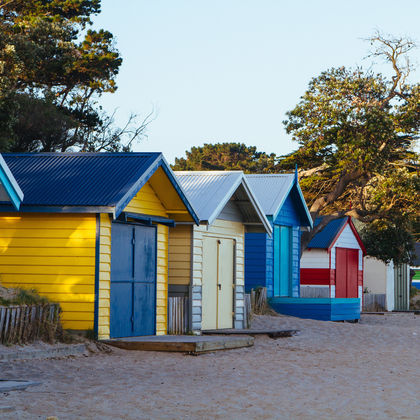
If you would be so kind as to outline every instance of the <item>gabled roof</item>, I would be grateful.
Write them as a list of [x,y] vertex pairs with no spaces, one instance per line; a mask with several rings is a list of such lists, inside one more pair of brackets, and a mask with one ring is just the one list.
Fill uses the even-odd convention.
[[264,211],[267,216],[272,216],[274,220],[280,211],[285,201],[294,186],[296,188],[300,201],[301,214],[303,214],[307,224],[302,226],[308,226],[312,227],[312,220],[304,198],[296,174],[250,174],[246,176],[247,180],[262,206]]
[[191,202],[201,222],[212,224],[233,196],[246,222],[261,222],[267,232],[272,233],[271,225],[267,219],[263,210],[252,191],[242,171],[176,171],[175,173],[182,187],[186,192],[188,198]]
[[46,208],[45,211],[50,211],[54,208],[73,210],[77,207],[97,209],[112,212],[116,218],[159,167],[163,169],[194,220],[198,223],[198,218],[190,204],[172,171],[161,153],[149,153],[37,153],[7,154],[3,155],[6,162],[25,194],[22,204],[22,211],[37,208]]
[[[365,248],[358,233],[353,224],[350,216],[345,217],[331,220],[321,231],[316,234],[308,244],[308,248],[329,249],[333,246],[336,241],[347,224],[348,224],[356,238],[364,254],[365,252]],[[315,220],[314,227],[318,226],[321,221],[322,221],[323,217],[320,217]]]
[[24,197],[24,195],[20,187],[12,173],[6,163],[3,157],[0,154],[0,201],[10,201],[15,209],[19,210],[22,201]]

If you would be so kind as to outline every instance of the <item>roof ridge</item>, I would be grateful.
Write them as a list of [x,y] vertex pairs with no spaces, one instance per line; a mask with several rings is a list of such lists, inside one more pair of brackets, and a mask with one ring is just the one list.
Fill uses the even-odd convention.
[[191,176],[196,175],[213,175],[218,174],[222,175],[237,174],[243,174],[243,171],[239,170],[235,171],[236,170],[229,171],[215,170],[213,171],[174,171],[175,174],[182,175],[187,175]]
[[292,173],[284,173],[280,174],[245,174],[246,177],[268,177],[273,176],[271,177],[282,176],[294,176],[294,174]]
[[3,156],[12,157],[51,157],[55,156],[60,157],[70,157],[74,156],[83,157],[127,157],[146,156],[159,155],[163,153],[159,152],[26,152],[24,153],[2,153]]

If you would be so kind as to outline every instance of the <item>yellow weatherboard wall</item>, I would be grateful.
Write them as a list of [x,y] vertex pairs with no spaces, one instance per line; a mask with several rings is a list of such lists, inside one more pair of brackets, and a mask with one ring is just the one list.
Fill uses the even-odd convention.
[[190,225],[180,225],[169,229],[169,284],[174,285],[189,285],[191,281],[191,250],[192,228]]
[[92,329],[94,325],[96,218],[95,214],[57,214],[45,213],[39,214],[25,213],[15,214],[0,214],[0,284],[6,287],[21,287],[27,289],[34,289],[54,302],[59,302],[63,310],[62,321],[64,328],[81,330]]

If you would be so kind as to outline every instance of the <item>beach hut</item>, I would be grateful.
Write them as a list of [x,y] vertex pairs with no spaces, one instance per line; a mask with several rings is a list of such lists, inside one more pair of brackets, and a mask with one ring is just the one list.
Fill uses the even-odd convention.
[[[270,301],[271,306],[279,313],[305,318],[330,321],[357,321],[360,317],[363,289],[363,258],[365,250],[360,238],[349,217],[333,220],[313,237],[301,258],[300,279],[300,297],[273,297]],[[314,222],[318,225],[320,218]]]
[[190,330],[195,331],[229,328],[243,328],[244,322],[244,244],[245,232],[250,229],[271,233],[271,227],[241,171],[209,171],[205,172],[175,172],[178,180],[197,213],[201,225],[177,224],[174,228],[170,228],[169,257],[169,296],[186,296],[190,301]]
[[[365,249],[360,237],[349,216],[331,221],[318,233],[311,240],[301,258],[301,297],[362,298],[363,292],[363,257],[365,253]],[[322,220],[316,219],[315,226]]]
[[298,297],[300,284],[299,264],[300,260],[300,229],[312,227],[312,220],[302,193],[296,174],[259,174],[257,175],[246,175],[247,180],[256,196],[273,228],[273,235],[249,231],[245,236],[245,287],[247,292],[259,286],[267,287],[267,297],[279,296]]
[[4,154],[4,159],[25,194],[19,211],[8,202],[0,202],[0,283],[5,286],[33,289],[61,305],[63,328],[75,330],[93,330],[100,339],[127,336],[165,334],[167,330],[167,304],[168,230],[177,221],[192,223],[199,220],[161,153],[40,153],[36,154]]
[[363,297],[363,310],[368,311],[373,311],[382,310],[391,311],[394,309],[395,293],[394,274],[395,270],[393,262],[391,260],[388,264],[382,261],[372,257],[364,256],[363,285],[364,290]]

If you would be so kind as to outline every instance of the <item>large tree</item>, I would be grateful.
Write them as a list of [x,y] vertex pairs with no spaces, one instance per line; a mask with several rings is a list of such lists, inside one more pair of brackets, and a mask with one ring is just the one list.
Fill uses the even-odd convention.
[[247,146],[242,143],[229,143],[216,143],[215,144],[207,143],[200,147],[192,147],[190,151],[186,151],[186,158],[175,158],[175,164],[171,167],[175,170],[241,170],[247,173],[272,173],[276,171],[277,158],[274,153],[269,154],[258,151],[255,146]]
[[[279,167],[289,170],[298,163],[300,180],[313,220],[321,215],[325,216],[320,224],[311,232],[305,233],[302,238],[302,249],[306,247],[312,237],[334,218],[349,215],[367,224],[364,234],[368,242],[370,237],[374,241],[381,237],[393,237],[395,241],[404,236],[395,233],[408,232],[420,211],[418,156],[413,149],[420,132],[420,84],[407,82],[411,67],[407,55],[414,46],[412,41],[401,38],[385,38],[377,33],[371,40],[373,48],[372,56],[383,58],[391,65],[393,73],[392,78],[361,69],[333,68],[312,79],[307,90],[296,107],[287,113],[286,130],[299,144],[299,149],[283,158]],[[407,260],[411,240],[406,240],[403,246],[386,255],[378,250],[373,252],[389,261],[391,256],[397,261]]]
[[[106,116],[96,102],[103,93],[113,93],[116,89],[115,79],[123,60],[115,47],[113,35],[109,31],[89,29],[92,17],[100,12],[100,0],[5,0],[0,3],[0,149],[15,151],[63,151],[73,148],[80,150],[115,150],[127,148],[122,135],[110,142],[103,139],[109,132],[109,122],[112,117]],[[135,131],[135,117],[131,117],[128,129],[122,134],[128,134],[130,140]],[[143,131],[137,131],[137,137]]]

